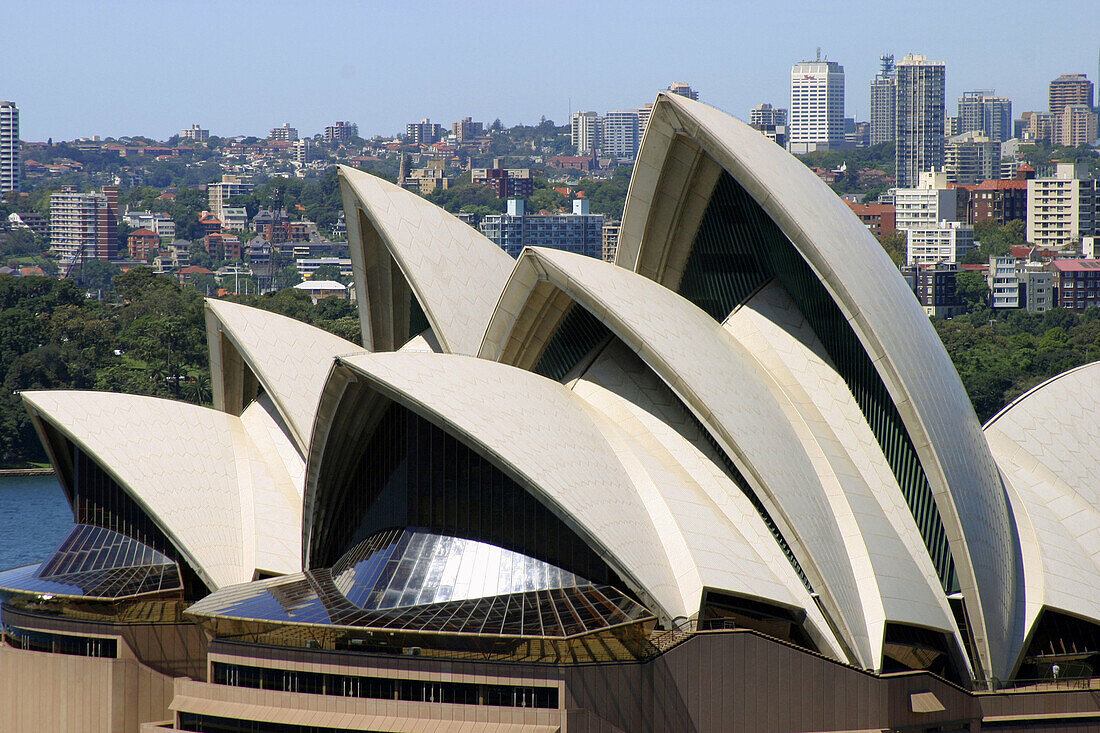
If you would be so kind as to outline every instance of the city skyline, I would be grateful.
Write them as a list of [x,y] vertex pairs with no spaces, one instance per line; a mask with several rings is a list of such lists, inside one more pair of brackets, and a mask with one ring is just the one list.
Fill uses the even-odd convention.
[[[1082,73],[1097,82],[1097,42],[1091,31],[1100,25],[1100,7],[1088,2],[1061,3],[1039,23],[1025,3],[977,3],[914,14],[900,6],[852,5],[813,14],[783,8],[760,19],[746,13],[747,5],[695,5],[689,9],[610,2],[585,9],[586,42],[574,42],[576,23],[564,28],[561,10],[473,3],[458,16],[442,4],[422,4],[414,18],[407,5],[385,2],[359,6],[324,2],[304,16],[291,3],[231,3],[218,19],[196,14],[182,17],[174,5],[157,1],[136,7],[48,3],[6,3],[5,45],[13,62],[0,87],[0,96],[20,105],[22,138],[29,141],[134,135],[165,139],[196,122],[216,135],[262,135],[287,121],[308,136],[341,118],[357,123],[364,134],[398,134],[410,120],[428,117],[443,124],[468,116],[488,122],[499,117],[505,125],[537,123],[542,116],[567,125],[570,111],[589,109],[603,111],[642,106],[673,81],[688,81],[702,99],[742,119],[760,102],[787,107],[790,65],[822,54],[846,67],[846,117],[869,119],[869,87],[882,53],[920,53],[946,62],[947,114],[964,91],[989,88],[1013,100],[1015,113],[1046,110],[1047,84],[1061,74]],[[483,50],[521,37],[523,54],[511,54],[507,65]],[[147,43],[134,43],[144,29],[156,29]]]

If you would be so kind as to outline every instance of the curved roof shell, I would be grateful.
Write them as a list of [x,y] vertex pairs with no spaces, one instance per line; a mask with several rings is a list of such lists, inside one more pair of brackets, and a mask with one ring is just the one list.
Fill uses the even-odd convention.
[[379,178],[346,166],[340,166],[339,171],[364,342],[371,351],[396,351],[410,338],[411,297],[416,299],[444,352],[475,355],[487,322],[514,263],[510,256],[472,227],[423,198]]
[[[799,435],[801,417],[784,409],[785,395],[742,344],[704,312],[669,289],[622,268],[574,254],[531,247],[524,252],[487,332],[481,355],[526,367],[538,360],[539,348],[552,338],[554,318],[574,301],[590,311],[656,372],[721,445],[779,527],[859,664],[876,669],[881,663],[879,640],[887,620],[954,632],[950,613],[925,574],[929,566],[914,559],[898,536],[871,495],[846,495],[844,487],[852,466],[833,467],[813,438]],[[871,562],[870,553],[882,550],[892,561]],[[870,539],[860,539],[863,530],[870,530]],[[921,580],[911,586],[913,573]],[[816,462],[807,452],[817,451]]]
[[674,288],[684,268],[693,239],[718,178],[726,171],[757,202],[793,245],[837,305],[875,367],[901,417],[929,481],[952,550],[979,655],[988,674],[1007,676],[1012,663],[1007,653],[1021,632],[1016,601],[1018,552],[1002,484],[962,384],[933,328],[888,257],[855,215],[808,168],[752,128],[711,107],[682,97],[663,93],[658,95],[634,169],[619,239],[617,264]]
[[306,452],[319,397],[335,356],[363,351],[362,347],[301,321],[261,309],[208,298],[205,303],[212,384],[215,408],[239,416],[260,390],[269,395],[288,428],[300,452]]
[[[510,475],[579,535],[639,594],[653,600],[668,618],[687,615],[659,534],[624,469],[584,405],[558,383],[528,372],[472,357],[418,352],[396,352],[383,354],[365,354],[339,359],[322,405],[322,414],[337,412],[349,379],[366,380],[372,391],[421,415],[472,447]],[[331,430],[333,423],[320,417],[307,469],[303,540],[308,565],[321,462],[332,461],[347,465],[340,444],[351,431]]]
[[1100,363],[1094,362],[1058,375],[1019,397],[986,424],[985,434],[1010,491],[1024,557],[1026,618],[1029,635],[1044,607],[1079,617],[1095,619],[1100,608],[1100,487],[1096,484],[1100,471],[1100,456],[1095,447],[1100,444]]
[[[301,569],[297,543],[288,542],[301,522],[300,497],[281,461],[270,461],[250,437],[242,419],[217,410],[159,398],[102,392],[54,391],[21,393],[45,445],[58,445],[47,433],[59,433],[95,460],[162,530],[210,589],[252,580],[257,570],[285,574]],[[247,421],[260,424],[265,418],[251,413]],[[50,455],[55,466],[66,461],[60,456]],[[60,471],[63,482],[69,479]]]

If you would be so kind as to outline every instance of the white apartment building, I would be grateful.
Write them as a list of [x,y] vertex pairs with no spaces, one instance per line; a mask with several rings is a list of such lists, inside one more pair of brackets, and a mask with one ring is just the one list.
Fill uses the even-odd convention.
[[156,233],[161,239],[164,244],[175,239],[176,233],[175,223],[169,215],[161,212],[139,211],[131,211],[123,215],[123,220],[133,229],[146,228]]
[[957,221],[957,191],[948,187],[947,174],[941,171],[927,171],[920,174],[918,186],[914,188],[899,188],[894,190],[895,225],[898,230],[921,228],[936,227],[940,221]]
[[574,112],[571,121],[571,144],[578,155],[590,155],[600,149],[601,119],[597,113],[593,111]]
[[788,128],[788,149],[793,154],[800,154],[822,150],[831,150],[843,147],[845,142],[844,111],[844,68],[835,61],[808,61],[795,64],[791,71],[791,87],[790,116]]
[[1020,282],[1017,272],[1017,258],[1010,256],[990,256],[989,261],[989,270],[987,276],[987,282],[992,295],[992,308],[997,309],[1016,308],[1020,307]]
[[941,262],[955,262],[975,246],[973,227],[960,222],[942,220],[935,226],[909,229],[907,233],[907,264],[919,266],[924,265],[934,265]]
[[208,141],[210,136],[209,129],[201,128],[198,124],[194,124],[189,128],[185,129],[180,132],[179,136],[181,140],[190,140],[198,142],[204,142]]
[[22,172],[21,159],[21,145],[19,135],[19,110],[15,103],[10,101],[0,101],[0,194],[10,191],[19,191],[21,187]]
[[1083,237],[1099,234],[1097,211],[1098,188],[1095,180],[1088,178],[1087,167],[1082,163],[1057,163],[1054,176],[1028,180],[1026,232],[1028,242],[1041,247],[1058,249],[1078,246]]
[[298,273],[304,280],[309,280],[317,269],[323,266],[335,266],[339,268],[341,276],[350,278],[354,276],[351,258],[321,257],[319,258],[299,258],[295,260],[295,266]]
[[1020,260],[1010,256],[998,257],[990,257],[990,265],[987,279],[992,295],[992,307],[998,309],[1025,308],[1028,312],[1041,313],[1050,310],[1054,305],[1054,273],[1044,270],[1042,263]]
[[310,160],[310,153],[312,146],[312,142],[309,138],[294,140],[291,147],[294,163],[299,166],[303,166]]
[[961,185],[973,185],[988,180],[1001,178],[1001,143],[978,131],[970,131],[950,138],[945,146],[944,167],[948,182]]
[[288,121],[283,126],[271,129],[269,133],[269,139],[275,141],[280,141],[293,142],[299,140],[299,134],[297,129],[292,127]]
[[217,218],[224,221],[224,210],[232,197],[251,193],[253,186],[238,175],[223,174],[221,182],[207,184],[208,201],[211,213]]
[[245,231],[248,226],[248,219],[247,212],[245,207],[236,207],[222,206],[222,216],[218,218],[222,221],[222,227],[224,231]]
[[602,140],[601,148],[604,154],[615,158],[621,161],[633,161],[636,156],[640,139],[639,132],[639,120],[637,110],[615,110],[607,113],[603,120],[601,136]]

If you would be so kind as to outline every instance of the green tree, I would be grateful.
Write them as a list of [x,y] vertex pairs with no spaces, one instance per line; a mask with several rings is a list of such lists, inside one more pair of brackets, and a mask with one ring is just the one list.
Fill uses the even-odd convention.
[[338,282],[344,285],[348,284],[349,279],[342,274],[339,266],[335,265],[321,265],[313,272],[310,279],[314,281],[333,281]]
[[82,264],[76,278],[84,288],[90,291],[108,292],[112,287],[112,279],[120,273],[121,269],[117,264],[101,260],[89,260]]
[[277,271],[274,278],[274,285],[277,290],[281,290],[286,288],[290,288],[302,282],[302,278],[296,267],[291,264]]
[[967,271],[960,271],[956,278],[956,292],[965,305],[969,312],[988,305],[990,291],[985,279],[980,273]]

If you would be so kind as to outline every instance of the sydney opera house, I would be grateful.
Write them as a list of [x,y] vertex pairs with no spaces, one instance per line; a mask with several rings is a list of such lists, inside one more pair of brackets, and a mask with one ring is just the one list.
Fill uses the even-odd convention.
[[982,428],[935,330],[890,260],[849,209],[812,172],[758,132],[700,102],[662,93],[655,104],[631,181],[615,263],[535,247],[512,259],[474,229],[412,193],[352,168],[340,171],[364,347],[276,314],[212,299],[206,308],[214,407],[101,392],[27,392],[22,396],[73,510],[76,525],[52,557],[1,573],[3,638],[0,648],[0,730],[279,733],[466,731],[516,732],[1089,730],[1100,721],[1100,451],[1100,365],[1073,370],[1025,394]]

